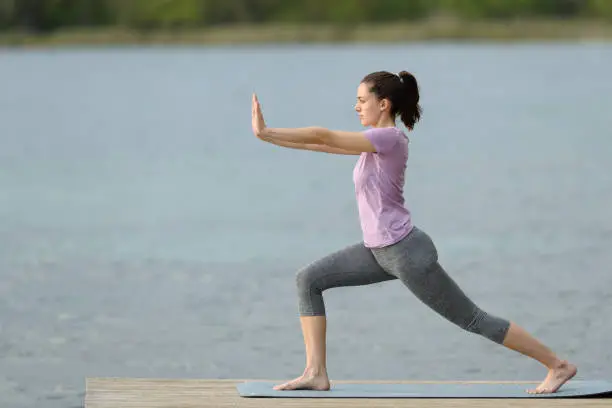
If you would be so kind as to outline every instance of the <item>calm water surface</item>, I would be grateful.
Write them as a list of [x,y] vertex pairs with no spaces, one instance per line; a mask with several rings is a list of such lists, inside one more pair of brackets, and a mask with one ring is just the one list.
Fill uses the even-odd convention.
[[[0,51],[0,405],[7,407],[76,407],[82,404],[85,376],[191,378],[291,378],[302,372],[304,359],[294,285],[294,272],[306,263],[361,239],[350,173],[357,158],[283,149],[258,141],[250,132],[250,95],[257,91],[270,127],[317,126],[358,131],[353,105],[359,79],[372,70],[413,70],[421,84],[424,117],[411,137],[411,155],[406,178],[406,198],[418,226],[435,238],[445,268],[486,311],[517,321],[560,354],[580,365],[580,378],[612,380],[612,250],[612,139],[610,135],[612,45],[586,44],[482,45],[421,44],[406,46],[271,46],[255,48],[131,48]],[[372,286],[330,290],[324,295],[329,315],[329,372],[333,379],[541,379],[546,372],[536,363],[478,337],[462,332],[425,308],[397,281]]]

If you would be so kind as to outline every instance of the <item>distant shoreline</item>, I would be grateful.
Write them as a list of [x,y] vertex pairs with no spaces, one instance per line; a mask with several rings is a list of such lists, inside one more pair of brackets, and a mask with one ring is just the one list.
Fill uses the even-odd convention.
[[238,45],[274,43],[386,43],[428,41],[484,41],[488,42],[533,41],[577,41],[587,40],[608,41],[612,40],[612,23],[599,20],[527,20],[501,21],[464,21],[448,18],[438,18],[410,23],[401,23],[349,25],[345,26],[320,24],[276,24],[216,26],[209,28],[185,30],[156,29],[145,31],[139,31],[115,27],[101,28],[62,29],[49,34],[41,35],[16,31],[0,32],[0,46],[19,47],[41,46],[100,45]]

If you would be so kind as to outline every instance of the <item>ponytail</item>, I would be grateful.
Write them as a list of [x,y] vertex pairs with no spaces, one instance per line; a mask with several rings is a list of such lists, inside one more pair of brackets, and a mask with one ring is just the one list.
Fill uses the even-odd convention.
[[419,92],[417,80],[412,74],[406,71],[401,71],[398,75],[402,83],[402,95],[400,99],[402,103],[398,103],[398,112],[403,123],[408,129],[412,130],[421,117],[422,109],[419,104]]

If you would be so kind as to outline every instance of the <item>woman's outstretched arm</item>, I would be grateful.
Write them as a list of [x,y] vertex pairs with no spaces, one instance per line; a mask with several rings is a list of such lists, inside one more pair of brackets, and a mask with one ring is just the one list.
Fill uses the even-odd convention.
[[323,144],[307,143],[300,143],[283,141],[275,140],[271,138],[267,138],[260,136],[258,137],[262,140],[278,146],[295,149],[305,150],[321,152],[334,154],[355,155],[360,155],[361,152],[332,147]]
[[275,144],[282,143],[303,144],[307,145],[320,146],[318,149],[328,148],[328,149],[352,152],[351,154],[360,154],[363,152],[374,152],[376,151],[371,143],[362,132],[354,132],[330,130],[322,127],[290,128],[269,128],[265,127],[258,133],[258,137]]
[[268,128],[265,123],[259,102],[255,94],[253,95],[252,102],[252,125],[254,134],[261,139],[280,146],[299,149],[341,154],[360,154],[363,152],[375,152],[374,147],[362,132],[333,131],[322,127],[288,128]]

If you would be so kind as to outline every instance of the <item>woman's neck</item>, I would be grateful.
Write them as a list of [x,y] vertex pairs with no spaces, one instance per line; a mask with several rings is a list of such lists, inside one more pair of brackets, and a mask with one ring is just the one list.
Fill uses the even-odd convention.
[[396,125],[394,120],[388,117],[382,117],[378,122],[377,124],[372,127],[374,127],[378,128],[391,127],[395,127]]

